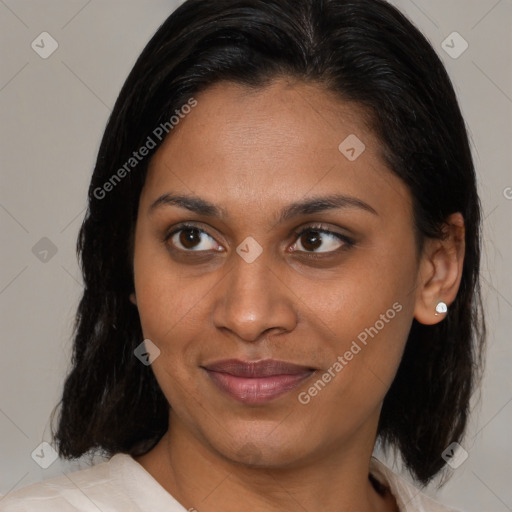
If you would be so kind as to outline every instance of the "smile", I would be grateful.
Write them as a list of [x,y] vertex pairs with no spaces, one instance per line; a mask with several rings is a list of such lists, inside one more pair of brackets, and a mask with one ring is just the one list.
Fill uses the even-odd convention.
[[203,367],[211,380],[219,389],[235,400],[250,405],[259,405],[281,396],[297,387],[314,373],[314,369],[281,361],[269,360],[254,362],[245,362],[238,360],[224,360]]

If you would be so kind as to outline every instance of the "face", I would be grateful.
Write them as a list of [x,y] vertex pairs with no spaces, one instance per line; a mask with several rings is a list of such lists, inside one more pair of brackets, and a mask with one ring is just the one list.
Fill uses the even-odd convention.
[[277,466],[294,464],[335,452],[337,448],[373,444],[381,405],[398,367],[414,313],[414,292],[419,266],[414,230],[411,197],[405,185],[384,165],[378,141],[364,123],[364,112],[355,106],[345,103],[319,86],[281,79],[262,89],[252,90],[230,83],[219,83],[195,97],[197,105],[180,121],[152,159],[139,204],[134,253],[135,296],[144,336],[161,350],[151,367],[171,407],[171,424],[180,426],[206,447],[230,460]]

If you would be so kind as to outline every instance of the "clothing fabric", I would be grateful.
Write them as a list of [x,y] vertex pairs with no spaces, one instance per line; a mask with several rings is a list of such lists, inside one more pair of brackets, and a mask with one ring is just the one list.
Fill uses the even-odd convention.
[[[110,460],[79,471],[28,486],[12,492],[0,499],[0,512],[183,512],[187,512],[186,508],[182,505],[157,482],[144,468],[129,455],[117,453]],[[373,456],[370,463],[370,473],[382,484],[389,488],[397,502],[400,512],[459,512],[453,509],[448,508],[428,497]]]

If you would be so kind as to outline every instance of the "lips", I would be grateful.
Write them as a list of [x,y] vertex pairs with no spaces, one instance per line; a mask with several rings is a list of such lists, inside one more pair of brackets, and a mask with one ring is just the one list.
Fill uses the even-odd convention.
[[262,404],[280,396],[297,387],[314,373],[315,369],[309,367],[272,359],[251,362],[234,359],[230,359],[216,362],[203,366],[211,380],[219,389],[231,397],[243,403],[255,405]]

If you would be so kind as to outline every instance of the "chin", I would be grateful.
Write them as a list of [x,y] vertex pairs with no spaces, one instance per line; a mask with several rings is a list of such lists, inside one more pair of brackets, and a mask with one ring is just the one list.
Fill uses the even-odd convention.
[[304,449],[304,436],[301,441],[287,437],[287,441],[274,439],[271,441],[268,439],[249,440],[237,443],[237,446],[233,446],[234,442],[225,450],[220,450],[223,456],[232,461],[252,468],[280,469],[296,465],[303,458],[303,454],[296,449],[299,447]]

